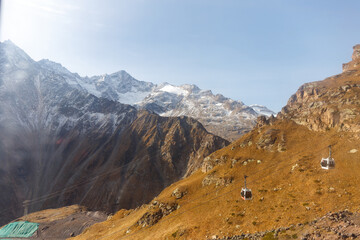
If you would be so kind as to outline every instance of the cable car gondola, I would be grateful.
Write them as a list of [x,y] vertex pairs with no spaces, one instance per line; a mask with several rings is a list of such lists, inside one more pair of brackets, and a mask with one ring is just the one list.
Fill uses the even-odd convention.
[[322,158],[321,163],[320,162],[322,169],[326,169],[327,170],[335,168],[335,162],[333,158],[331,156],[331,145],[329,145],[329,157],[327,158]]
[[245,174],[244,179],[244,188],[242,188],[241,193],[241,198],[244,200],[251,200],[252,198],[252,192],[250,188],[249,190],[246,186],[246,180],[247,176]]

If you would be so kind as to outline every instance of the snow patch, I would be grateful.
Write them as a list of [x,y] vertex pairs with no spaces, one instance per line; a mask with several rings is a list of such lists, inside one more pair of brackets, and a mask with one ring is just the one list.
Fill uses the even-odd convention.
[[159,91],[161,91],[171,93],[179,95],[187,95],[189,92],[187,90],[183,89],[180,87],[175,86],[171,85],[166,85],[159,89]]
[[264,115],[270,117],[272,115],[276,116],[276,113],[270,110],[266,107],[261,105],[255,104],[248,106],[254,110],[254,111],[260,115]]

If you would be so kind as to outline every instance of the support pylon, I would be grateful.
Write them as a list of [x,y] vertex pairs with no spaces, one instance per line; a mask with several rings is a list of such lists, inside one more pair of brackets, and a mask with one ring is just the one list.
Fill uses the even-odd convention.
[[24,216],[27,215],[28,215],[28,207],[30,204],[30,200],[26,200],[24,201],[23,202],[24,212]]

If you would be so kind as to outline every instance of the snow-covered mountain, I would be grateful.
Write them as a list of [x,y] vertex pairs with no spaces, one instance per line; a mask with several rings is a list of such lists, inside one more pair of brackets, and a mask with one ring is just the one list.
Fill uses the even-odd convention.
[[38,62],[42,67],[59,74],[63,75],[69,84],[81,90],[92,94],[98,97],[106,98],[110,100],[132,105],[139,109],[146,109],[156,113],[162,116],[187,116],[195,118],[203,124],[207,130],[229,140],[235,140],[241,135],[248,131],[255,125],[257,117],[261,115],[269,116],[275,113],[263,106],[259,105],[254,105],[248,106],[240,101],[236,101],[219,94],[215,95],[209,90],[201,90],[195,85],[188,84],[177,86],[167,83],[157,85],[152,83],[137,80],[124,71],[120,71],[109,75],[96,76],[83,78],[76,74],[71,73],[59,64],[51,62],[48,60],[43,60]]
[[201,90],[195,85],[186,85],[176,86],[166,83],[156,86],[156,88],[141,102],[137,106],[151,110],[162,116],[190,116],[201,122],[207,130],[229,140],[233,140],[236,139],[245,132],[249,131],[255,124],[258,114],[251,108],[240,102],[225,97],[219,94],[215,95],[210,90]]
[[59,64],[53,63],[47,60],[36,62],[29,57],[26,53],[9,41],[1,43],[1,49],[0,62],[1,66],[0,73],[0,121],[8,130],[26,128],[30,131],[34,130],[45,129],[49,130],[54,133],[68,129],[77,128],[79,132],[84,132],[95,126],[101,131],[109,131],[113,132],[119,126],[123,120],[128,122],[127,116],[134,120],[136,113],[136,109],[128,105],[123,104],[105,99],[98,98],[81,87],[78,83],[80,77],[76,74],[71,73]]

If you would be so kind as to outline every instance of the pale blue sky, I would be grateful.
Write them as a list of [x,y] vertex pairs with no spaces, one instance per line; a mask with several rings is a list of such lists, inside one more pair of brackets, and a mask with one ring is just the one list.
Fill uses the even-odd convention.
[[360,1],[354,0],[341,1],[327,0],[196,0],[3,0],[1,28],[1,41],[9,39],[23,49],[35,60],[46,58],[60,63],[73,72],[89,76],[125,70],[137,79],[156,83],[167,82],[174,84],[194,83],[203,89],[208,89],[248,104],[263,104],[277,112],[285,105],[289,97],[305,82],[321,80],[327,77],[341,72],[341,64],[351,60],[352,46],[360,42]]

